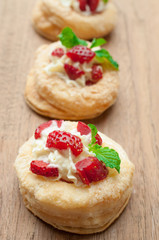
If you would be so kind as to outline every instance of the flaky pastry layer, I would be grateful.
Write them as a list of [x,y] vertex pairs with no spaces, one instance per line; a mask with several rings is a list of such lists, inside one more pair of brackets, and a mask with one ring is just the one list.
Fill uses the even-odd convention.
[[[120,145],[104,135],[100,133],[103,140],[103,146],[107,146],[114,149],[118,152],[121,159],[121,169],[119,174],[113,169],[109,169],[109,173],[106,179],[92,184],[89,187],[85,186],[77,187],[76,185],[60,181],[52,181],[51,178],[47,178],[34,174],[29,170],[33,155],[32,154],[32,145],[33,137],[28,140],[20,149],[19,154],[15,162],[15,166],[19,180],[20,190],[26,207],[37,216],[46,222],[59,229],[80,234],[88,234],[102,231],[108,227],[120,214],[128,203],[132,190],[132,181],[134,169],[134,165],[129,160],[125,152]],[[71,126],[73,123],[76,127],[77,122],[70,122]]]
[[116,8],[113,3],[109,2],[108,1],[106,9],[103,12],[90,15],[91,16],[85,16],[74,10],[69,7],[63,6],[59,0],[54,1],[52,0],[41,0],[37,2],[37,3],[33,12],[32,21],[34,26],[38,33],[51,40],[55,41],[63,28],[67,26],[68,27],[72,28],[76,35],[82,39],[89,39],[101,37],[106,35],[114,29],[116,22],[117,13]]
[[119,84],[117,71],[106,69],[101,80],[94,85],[82,87],[70,86],[62,79],[56,75],[56,72],[50,76],[43,70],[49,63],[49,55],[50,51],[56,43],[53,43],[49,45],[44,45],[39,48],[36,53],[35,59],[35,63],[27,79],[25,94],[26,101],[31,108],[40,114],[53,118],[66,119],[71,120],[90,119],[98,116],[114,103],[117,97],[118,90]]

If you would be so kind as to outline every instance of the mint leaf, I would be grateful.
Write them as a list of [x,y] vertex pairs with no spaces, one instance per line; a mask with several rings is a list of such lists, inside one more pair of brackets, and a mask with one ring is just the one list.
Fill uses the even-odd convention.
[[87,125],[91,128],[92,139],[90,144],[88,145],[90,146],[96,142],[96,138],[95,137],[97,133],[98,132],[96,127],[94,126],[96,125],[90,124]]
[[59,38],[62,44],[63,45],[68,48],[71,48],[77,45],[81,45],[86,46],[88,45],[86,41],[79,39],[72,30],[71,28],[67,27],[63,29],[61,33],[61,34],[58,35]]
[[105,163],[106,167],[115,168],[120,174],[120,165],[121,161],[119,156],[117,152],[113,149],[111,149],[108,147],[103,147],[97,144],[94,143],[96,143],[96,139],[95,137],[98,131],[96,127],[92,124],[88,124],[88,125],[91,129],[92,138],[91,143],[87,146],[89,146],[89,151],[91,151],[95,154],[99,161],[101,161]]
[[108,61],[117,71],[119,68],[119,66],[117,62],[113,60],[112,56],[110,54],[107,50],[103,49],[95,51],[97,60],[100,62],[104,62],[105,60]]
[[102,38],[97,38],[99,39],[94,38],[90,47],[90,48],[94,48],[95,47],[100,46],[106,43],[106,40]]
[[104,3],[107,3],[109,1],[107,0],[103,0]]
[[117,152],[113,149],[107,148],[109,147],[104,147],[104,148],[101,146],[97,144],[94,145],[89,148],[90,152],[91,151],[95,154],[98,159],[99,160],[105,163],[106,167],[115,168],[120,174],[120,165],[121,161],[119,156]]

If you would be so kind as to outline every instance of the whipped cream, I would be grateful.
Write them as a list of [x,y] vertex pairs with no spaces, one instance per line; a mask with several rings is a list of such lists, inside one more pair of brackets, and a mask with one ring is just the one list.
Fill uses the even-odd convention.
[[[55,74],[67,84],[70,86],[80,87],[84,87],[86,85],[86,81],[90,79],[91,79],[92,66],[95,64],[99,64],[94,58],[91,62],[87,63],[86,62],[82,64],[78,62],[73,62],[65,53],[62,57],[52,56],[51,52],[52,53],[56,48],[62,48],[64,51],[64,53],[68,52],[66,47],[62,45],[60,41],[59,40],[56,44],[55,42],[49,53],[50,64],[45,67],[44,70],[47,74],[47,75],[52,76],[50,75]],[[71,80],[65,71],[64,66],[65,63],[69,64],[85,72],[81,77],[76,79],[77,80]],[[96,47],[91,49],[94,51],[101,49],[100,47]],[[101,68],[102,72],[103,70],[102,66],[98,66]],[[89,42],[88,46],[90,44]]]
[[[49,163],[50,168],[51,167],[57,167],[59,171],[59,176],[56,178],[51,179],[55,181],[59,179],[62,179],[69,182],[72,182],[78,186],[83,185],[83,184],[76,173],[76,170],[75,163],[89,156],[95,156],[95,154],[91,152],[89,152],[88,145],[91,141],[91,132],[87,135],[82,135],[77,131],[77,127],[75,125],[72,129],[70,123],[63,121],[63,122],[60,128],[57,125],[56,121],[52,121],[52,124],[41,132],[41,138],[35,139],[34,139],[32,148],[33,158],[32,160],[42,160],[47,163]],[[83,151],[78,157],[74,156],[69,148],[66,150],[59,150],[52,148],[51,149],[46,147],[46,143],[48,134],[53,131],[55,131],[56,130],[65,131],[77,136],[80,138],[83,144]]]
[[[81,11],[79,1],[77,0],[60,0],[61,4],[66,7],[71,7],[76,11],[82,14],[87,16],[92,14],[88,5],[86,5],[86,9],[85,11]],[[98,13],[104,11],[107,5],[106,4],[103,0],[99,0],[99,3],[95,12]]]

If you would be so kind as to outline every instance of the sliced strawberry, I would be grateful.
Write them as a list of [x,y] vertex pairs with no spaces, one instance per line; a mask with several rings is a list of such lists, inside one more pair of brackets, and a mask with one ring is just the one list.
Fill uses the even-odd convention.
[[99,2],[99,0],[87,0],[89,7],[92,12],[95,12],[98,6]]
[[82,65],[84,62],[88,62],[87,63],[91,61],[94,58],[95,54],[91,49],[86,47],[87,46],[78,45],[76,46],[75,46],[66,53],[67,56],[74,62],[80,62]]
[[102,139],[98,133],[97,133],[95,137],[96,139],[96,144],[101,145],[102,145]]
[[95,83],[99,81],[103,76],[103,75],[100,65],[93,65],[92,70],[92,81]]
[[[90,127],[86,124],[84,123],[79,121],[77,125],[77,131],[80,132],[81,135],[88,135],[91,131]],[[102,139],[98,133],[97,133],[95,137],[96,139],[96,144],[101,145],[102,145]]]
[[53,120],[56,121],[58,128],[60,128],[62,124],[64,121],[65,120]]
[[35,139],[37,139],[41,137],[41,132],[45,129],[49,127],[50,127],[53,122],[57,122],[56,123],[58,127],[59,128],[60,128],[63,122],[63,120],[51,120],[49,121],[44,123],[39,126],[38,127],[35,131],[35,135],[34,133]]
[[79,7],[81,11],[86,11],[87,0],[78,0],[79,4]]
[[35,160],[31,162],[30,166],[30,170],[35,174],[47,177],[58,177],[59,173],[58,168],[54,167],[49,167],[49,165],[48,167],[49,163],[47,163],[41,160]]
[[95,157],[88,157],[84,159],[80,161],[79,161],[75,164],[77,171],[83,183],[88,185],[92,182],[96,182],[102,180],[107,177],[108,171],[108,170],[105,165],[104,165]]
[[49,121],[44,123],[39,126],[38,127],[35,131],[35,135],[34,133],[35,139],[37,139],[41,137],[41,132],[45,129],[51,126],[52,122],[52,120]]
[[80,70],[77,68],[69,64],[66,64],[65,62],[64,67],[64,68],[67,74],[71,80],[75,80],[80,77],[85,73],[84,71]]
[[54,50],[53,51],[51,54],[53,56],[59,57],[59,58],[63,56],[64,55],[64,51],[63,48],[57,48]]
[[46,147],[51,148],[53,148],[61,150],[65,149],[70,148],[72,152],[75,156],[78,156],[83,150],[83,145],[81,139],[75,135],[72,134],[67,132],[61,131],[54,131],[50,133],[49,133],[46,144]]
[[80,132],[81,135],[88,135],[91,131],[90,127],[86,124],[82,122],[79,121],[77,125],[77,131]]
[[94,82],[90,80],[87,80],[86,83],[87,86],[90,86],[94,84]]

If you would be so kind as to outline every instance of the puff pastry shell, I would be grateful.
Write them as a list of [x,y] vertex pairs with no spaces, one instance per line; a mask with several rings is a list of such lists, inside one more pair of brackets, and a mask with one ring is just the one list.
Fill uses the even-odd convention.
[[[103,140],[103,146],[107,146],[114,149],[118,152],[121,159],[121,170],[119,175],[114,169],[109,169],[109,173],[106,179],[92,184],[88,187],[76,187],[75,185],[60,181],[52,181],[51,179],[42,177],[32,173],[29,169],[30,163],[32,160],[32,145],[33,137],[28,140],[20,149],[19,154],[15,162],[15,166],[19,181],[20,190],[26,207],[37,216],[46,222],[59,229],[80,234],[88,234],[102,231],[108,227],[121,213],[127,204],[132,191],[132,180],[134,169],[134,165],[129,161],[128,157],[122,147],[106,136],[100,133]],[[69,124],[78,124],[73,122]]]
[[103,112],[115,102],[117,96],[119,84],[118,79],[118,75],[117,71],[107,69],[103,75],[103,78],[97,83],[93,85],[79,88],[75,86],[69,86],[66,82],[56,75],[56,73],[50,76],[44,71],[44,67],[46,67],[49,63],[49,55],[50,49],[57,43],[53,43],[49,45],[44,45],[39,48],[36,53],[35,59],[35,63],[27,79],[26,87],[25,92],[25,97],[26,101],[30,107],[38,113],[42,115],[54,118],[73,120],[88,119],[96,117]]
[[104,36],[109,33],[114,29],[116,22],[116,9],[113,3],[109,2],[108,1],[107,6],[103,12],[95,14],[89,16],[85,16],[77,12],[69,7],[63,6],[59,0],[41,0],[37,2],[37,3],[33,12],[32,21],[34,26],[38,33],[50,40],[57,40],[57,37],[60,33],[63,28],[67,26],[71,28],[79,38],[84,39],[89,39],[96,38]]

